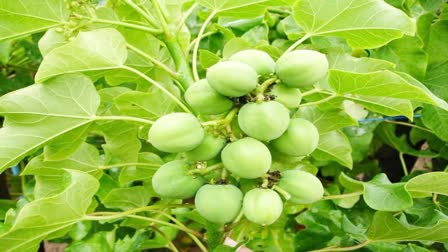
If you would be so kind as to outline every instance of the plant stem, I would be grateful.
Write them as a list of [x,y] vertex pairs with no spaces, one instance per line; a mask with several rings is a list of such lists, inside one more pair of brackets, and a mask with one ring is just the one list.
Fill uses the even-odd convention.
[[143,73],[133,68],[124,65],[120,67],[138,75],[158,88],[162,91],[167,95],[181,107],[185,112],[192,113],[185,104],[181,101],[164,87],[159,83],[154,80]]
[[302,97],[304,97],[317,93],[321,92],[321,89],[319,88],[316,88],[312,89],[308,91],[302,93]]
[[234,107],[225,117],[225,118],[217,120],[210,121],[204,122],[201,124],[204,126],[215,125],[221,125],[226,126],[231,123],[231,122],[239,110],[239,108],[238,107]]
[[205,33],[200,37],[201,38],[197,37],[193,40],[191,42],[188,47],[187,51],[189,52],[192,48],[193,47],[195,46],[196,42],[198,39],[202,39],[207,37],[216,33],[216,31],[211,31],[206,33]]
[[311,106],[313,106],[321,104],[330,100],[337,97],[337,94],[333,94],[329,96],[318,101],[306,103],[305,104],[301,104],[300,107]]
[[370,243],[370,240],[367,240],[363,242],[353,246],[345,247],[339,247],[341,248],[334,247],[330,247],[317,250],[313,250],[310,252],[321,252],[344,251],[350,251],[358,249],[363,247]]
[[160,20],[161,25],[166,37],[170,37],[171,35],[169,32],[168,26],[166,21],[166,17],[163,12],[161,8],[160,4],[158,0],[152,0],[151,2],[153,3],[154,7],[154,8],[156,12],[159,17],[159,22]]
[[158,34],[162,33],[162,30],[161,29],[153,28],[148,27],[130,23],[118,21],[101,19],[95,18],[89,19],[93,22],[98,23],[111,24],[129,28],[139,30],[153,34]]
[[276,185],[271,188],[276,191],[285,198],[286,201],[290,199],[291,197],[291,195],[286,191],[282,188]]
[[194,82],[188,61],[183,50],[182,49],[179,44],[176,37],[165,38],[164,42],[175,64],[178,76],[178,81],[181,83],[185,90]]
[[201,38],[204,33],[207,26],[211,21],[216,14],[217,12],[215,9],[207,18],[201,27],[197,37],[198,38],[193,49],[192,66],[194,80],[198,82],[199,78],[197,67],[197,61],[199,45],[201,40]]
[[191,170],[187,173],[190,175],[199,174],[199,175],[203,175],[215,170],[222,168],[223,168],[223,163],[220,162],[220,163],[215,164],[202,169],[197,169]]
[[149,167],[158,168],[162,165],[159,164],[143,163],[123,163],[119,164],[107,165],[102,165],[97,168],[101,170],[102,170],[114,168],[119,167],[136,166]]
[[151,15],[143,10],[131,0],[121,0],[123,1],[133,9],[137,12],[151,24],[152,26],[157,27],[158,27],[158,25],[156,21],[155,22],[154,17],[150,16]]
[[355,192],[346,194],[332,195],[325,196],[320,200],[328,200],[339,199],[348,198],[350,197],[362,195],[364,193],[361,191],[359,192]]
[[308,34],[304,34],[306,35],[302,37],[302,38],[297,41],[286,50],[283,54],[285,54],[292,51],[298,46],[306,40],[312,36],[313,35]]
[[266,90],[270,85],[274,84],[277,80],[277,78],[271,78],[269,79],[268,79],[258,86],[256,90],[257,94],[264,94]]
[[154,121],[149,120],[136,117],[124,116],[97,116],[93,119],[96,120],[115,120],[130,121],[137,122],[150,125],[154,124]]
[[407,126],[411,127],[424,131],[428,132],[432,134],[434,134],[435,133],[431,130],[414,124],[405,122],[397,121],[386,120],[383,122],[394,124]]
[[407,176],[408,174],[408,172],[406,164],[404,158],[404,154],[403,152],[399,152],[399,157],[403,171],[404,175]]
[[161,230],[157,227],[156,226],[152,226],[151,228],[161,235],[165,240],[168,244],[168,247],[172,249],[171,250],[175,252],[179,252],[179,250],[177,248],[172,242],[166,234]]
[[175,32],[175,34],[179,33],[181,30],[183,26],[188,18],[192,13],[199,5],[196,1],[184,14],[183,16],[176,27]]
[[178,77],[175,71],[174,71],[166,65],[161,62],[155,58],[137,48],[129,44],[127,44],[127,47],[141,56],[147,59],[160,68],[166,72],[171,76],[176,79],[178,78]]

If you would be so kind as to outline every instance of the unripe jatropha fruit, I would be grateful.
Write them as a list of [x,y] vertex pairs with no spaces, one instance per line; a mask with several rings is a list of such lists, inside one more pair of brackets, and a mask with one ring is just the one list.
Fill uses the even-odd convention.
[[206,219],[211,222],[220,224],[224,224],[233,220],[237,216],[241,209],[243,196],[242,192],[234,185],[203,185],[198,191],[195,198],[195,204],[196,208],[200,215]]
[[329,66],[328,61],[325,55],[319,52],[311,50],[295,50],[297,51],[292,51],[285,54],[278,59],[276,63],[276,71],[277,75],[282,82],[284,84],[290,87],[302,87],[312,85],[314,84],[326,76]]
[[156,120],[150,129],[148,135],[149,141],[153,146],[161,151],[173,153],[189,151],[197,147],[202,141],[204,137],[204,131],[200,123],[195,116],[189,113],[182,113],[173,113],[165,115]]
[[287,108],[278,102],[274,101],[267,101],[269,102],[253,103],[248,103],[242,106],[238,115],[238,122],[242,131],[249,136],[262,141],[269,141],[278,138],[284,133],[288,126],[290,119],[289,112]]
[[231,100],[224,96],[220,94],[214,89],[209,85],[206,79],[202,79],[197,82],[193,83],[186,91],[184,96],[187,103],[196,111],[200,114],[207,115],[220,114],[225,112],[231,109],[234,104]]
[[155,173],[152,178],[152,185],[155,192],[164,198],[183,199],[193,197],[198,190],[205,182],[205,181],[202,177],[194,175],[188,175],[189,168],[189,164],[184,160],[175,160],[167,163],[161,166]]
[[270,189],[256,188],[247,192],[244,197],[243,202],[243,212],[245,216],[249,221],[262,225],[269,225],[273,223],[280,217],[283,210],[283,203],[280,196],[274,191]]
[[282,172],[281,173],[281,178],[279,181],[278,186],[283,189],[291,195],[290,202],[297,204],[310,204],[315,202],[319,200],[323,197],[324,191],[323,185],[318,178],[310,173],[304,171],[296,170],[287,170]]
[[275,96],[274,100],[280,103],[286,107],[286,108],[291,109],[298,108],[300,104],[302,96],[301,91],[297,88],[291,88],[281,84],[276,84],[268,94],[273,95]]
[[199,146],[192,150],[185,153],[187,159],[193,161],[204,161],[209,160],[213,158],[219,154],[221,150],[224,146],[227,140],[222,137],[216,136],[215,136],[209,133],[206,133],[204,138],[202,142]]
[[316,127],[311,122],[301,118],[295,118],[291,119],[288,128],[283,135],[276,139],[271,142],[271,146],[281,153],[292,156],[305,156],[310,154],[317,148],[319,140],[319,133]]
[[233,97],[237,97],[245,95],[255,89],[258,83],[258,77],[257,73],[253,68],[246,64],[240,62],[230,61],[223,61],[225,62],[220,62],[208,68],[206,75],[207,80],[210,86],[221,94],[226,96]]
[[225,146],[221,153],[221,158],[225,168],[230,171],[234,175],[243,178],[251,179],[261,177],[270,169],[272,158],[269,149],[261,142],[255,139],[248,137],[238,140]]
[[249,49],[247,50],[239,51],[231,56],[228,60],[241,62],[246,64],[252,67],[261,76],[269,74],[275,72],[275,62],[270,56],[270,55],[263,51],[254,49]]

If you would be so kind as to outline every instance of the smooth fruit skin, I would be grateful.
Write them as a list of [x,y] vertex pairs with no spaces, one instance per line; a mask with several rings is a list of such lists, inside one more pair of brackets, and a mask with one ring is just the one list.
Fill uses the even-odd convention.
[[233,220],[237,216],[241,209],[243,196],[242,192],[235,186],[231,185],[212,185],[208,184],[201,187],[198,191],[195,198],[195,204],[196,208],[200,215],[206,219],[211,222],[220,224],[224,224]]
[[269,102],[255,103],[248,103],[242,106],[238,115],[238,123],[243,132],[249,136],[262,141],[269,141],[279,137],[287,130],[290,119],[289,112],[287,108],[278,102],[274,101],[267,101]]
[[261,177],[270,169],[272,158],[268,148],[261,142],[252,138],[247,137],[226,145],[221,153],[221,158],[225,168],[230,171],[234,175],[243,178],[251,179]]
[[189,175],[187,173],[189,169],[189,164],[184,160],[174,160],[163,165],[156,171],[152,178],[152,184],[154,191],[158,194],[163,198],[184,199],[193,197],[198,190],[205,182],[205,181],[202,177]]
[[202,142],[199,146],[192,150],[185,153],[185,155],[188,160],[195,161],[204,161],[209,160],[213,158],[218,155],[224,146],[227,140],[221,137],[216,137],[211,134],[206,134]]
[[323,185],[318,178],[310,173],[304,171],[296,170],[289,170],[281,172],[281,178],[278,184],[278,186],[285,190],[291,195],[290,202],[297,204],[310,204],[315,202],[319,200],[323,197],[324,191]]
[[291,88],[281,84],[275,84],[269,94],[274,95],[276,95],[275,96],[274,100],[280,103],[289,109],[293,109],[298,108],[301,102],[302,96],[301,91],[297,88]]
[[277,75],[282,82],[284,84],[290,87],[300,87],[309,86],[314,84],[325,77],[328,71],[329,64],[325,55],[319,52],[311,50],[297,50],[285,54],[276,61],[276,71]]
[[240,62],[228,61],[223,61],[225,62],[220,62],[207,69],[206,78],[210,86],[218,92],[223,95],[230,97],[239,97],[247,94],[257,87],[258,81],[258,77],[257,73],[253,68],[246,64]]
[[306,156],[310,154],[317,148],[319,140],[319,133],[316,127],[310,122],[304,119],[299,118],[291,119],[288,128],[284,134],[278,138],[272,141],[271,144],[275,149],[281,153],[292,156]]
[[203,79],[196,82],[189,87],[186,91],[184,97],[186,101],[194,110],[200,114],[207,115],[211,115],[224,113],[232,108],[234,104],[231,100],[215,91],[208,83],[206,79]]
[[246,50],[240,51],[232,55],[229,59],[230,60],[244,63],[252,67],[258,74],[262,76],[270,74],[275,71],[275,62],[270,56],[270,55],[263,51],[254,49],[250,49]]
[[249,221],[262,225],[269,225],[273,223],[280,217],[283,210],[283,203],[280,196],[274,191],[270,189],[255,188],[246,193],[243,200],[243,212],[245,216]]
[[150,129],[148,134],[149,142],[156,148],[161,151],[173,153],[189,151],[200,145],[204,137],[204,131],[200,123],[195,116],[189,113],[172,113],[163,116],[157,120],[155,122]]

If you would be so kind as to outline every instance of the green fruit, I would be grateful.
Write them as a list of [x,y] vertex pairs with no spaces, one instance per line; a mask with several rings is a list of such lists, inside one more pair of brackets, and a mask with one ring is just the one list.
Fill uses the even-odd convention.
[[231,56],[228,60],[244,63],[250,66],[260,75],[265,75],[273,73],[275,70],[275,63],[273,59],[266,52],[259,50],[251,49],[240,51]]
[[221,153],[221,159],[226,169],[230,171],[234,175],[243,178],[251,179],[261,177],[270,169],[271,163],[271,155],[268,148],[261,142],[252,138],[247,137],[226,145]]
[[193,149],[200,145],[204,137],[204,131],[200,123],[193,114],[185,113],[172,113],[163,116],[157,120],[155,122],[149,130],[148,138],[150,143],[156,148],[161,151],[173,153],[188,151]]
[[237,216],[240,211],[242,203],[243,195],[241,191],[235,186],[231,185],[203,185],[199,190],[196,195],[195,200],[195,204],[196,208],[200,215],[206,219],[211,222],[220,224],[224,224],[233,220]]
[[285,106],[286,108],[291,109],[298,108],[300,104],[302,96],[300,90],[296,88],[291,88],[281,84],[275,84],[269,94],[270,94],[275,96],[275,100]]
[[269,141],[280,137],[288,127],[290,119],[289,112],[287,108],[281,104],[275,101],[267,101],[269,102],[255,103],[246,103],[240,110],[238,116],[238,123],[243,132],[249,136],[262,141]]
[[220,62],[214,65],[207,70],[206,77],[209,85],[221,94],[226,96],[233,97],[237,97],[245,95],[255,89],[258,83],[258,76],[256,72],[253,68],[246,64],[238,62],[230,61],[226,61],[224,62]]
[[328,61],[325,55],[316,51],[308,50],[297,50],[285,54],[281,57],[280,57],[276,63],[276,71],[277,75],[282,82],[284,84],[290,87],[302,87],[312,85],[325,77],[328,71]]
[[189,170],[189,164],[184,160],[174,160],[163,165],[156,171],[152,178],[152,184],[154,191],[158,194],[163,198],[184,199],[188,198],[193,197],[198,190],[205,182],[205,181],[202,177],[189,175],[187,173]]
[[277,185],[283,189],[291,195],[290,202],[297,204],[310,204],[316,202],[322,198],[324,193],[324,189],[322,184],[318,178],[310,173],[304,171],[296,170],[289,170],[281,172],[281,179]]
[[272,141],[271,144],[275,149],[281,153],[292,156],[306,156],[310,154],[317,148],[319,140],[319,133],[316,127],[310,122],[304,119],[298,118],[290,119],[290,123],[285,133],[280,137]]
[[269,225],[275,222],[280,216],[283,210],[283,203],[279,195],[274,191],[270,189],[255,188],[246,193],[243,200],[243,210],[245,217],[250,221],[262,225]]
[[219,154],[221,150],[224,146],[227,140],[221,137],[216,137],[211,134],[206,134],[202,142],[199,146],[192,150],[185,153],[187,159],[191,160],[192,161],[204,161],[209,160],[213,158]]
[[229,110],[234,106],[233,101],[215,91],[208,83],[206,79],[203,79],[197,82],[196,82],[189,87],[186,91],[184,96],[187,103],[196,111],[201,114],[206,115],[220,114],[225,112]]

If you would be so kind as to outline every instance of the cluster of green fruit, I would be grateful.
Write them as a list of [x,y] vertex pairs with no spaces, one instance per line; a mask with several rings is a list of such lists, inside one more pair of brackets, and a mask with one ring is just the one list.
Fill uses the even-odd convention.
[[[207,70],[206,78],[194,83],[185,93],[185,100],[199,116],[214,119],[202,123],[191,113],[172,113],[159,118],[151,127],[149,133],[149,142],[160,151],[180,154],[176,159],[165,164],[158,169],[152,178],[153,188],[161,197],[181,199],[186,199],[195,196],[195,206],[200,215],[212,222],[223,224],[230,222],[242,211],[248,220],[263,225],[269,225],[276,221],[283,211],[283,201],[277,191],[281,193],[287,201],[296,204],[310,204],[320,199],[323,195],[324,189],[318,178],[311,174],[300,170],[270,171],[274,153],[292,157],[301,157],[309,155],[317,148],[319,137],[318,131],[312,123],[302,118],[290,118],[290,110],[298,108],[301,101],[301,92],[299,88],[312,85],[326,76],[328,69],[328,63],[324,54],[309,50],[299,50],[286,53],[275,62],[267,53],[257,50],[246,50],[235,53],[229,60],[217,63]],[[247,181],[255,181],[248,188]]]

